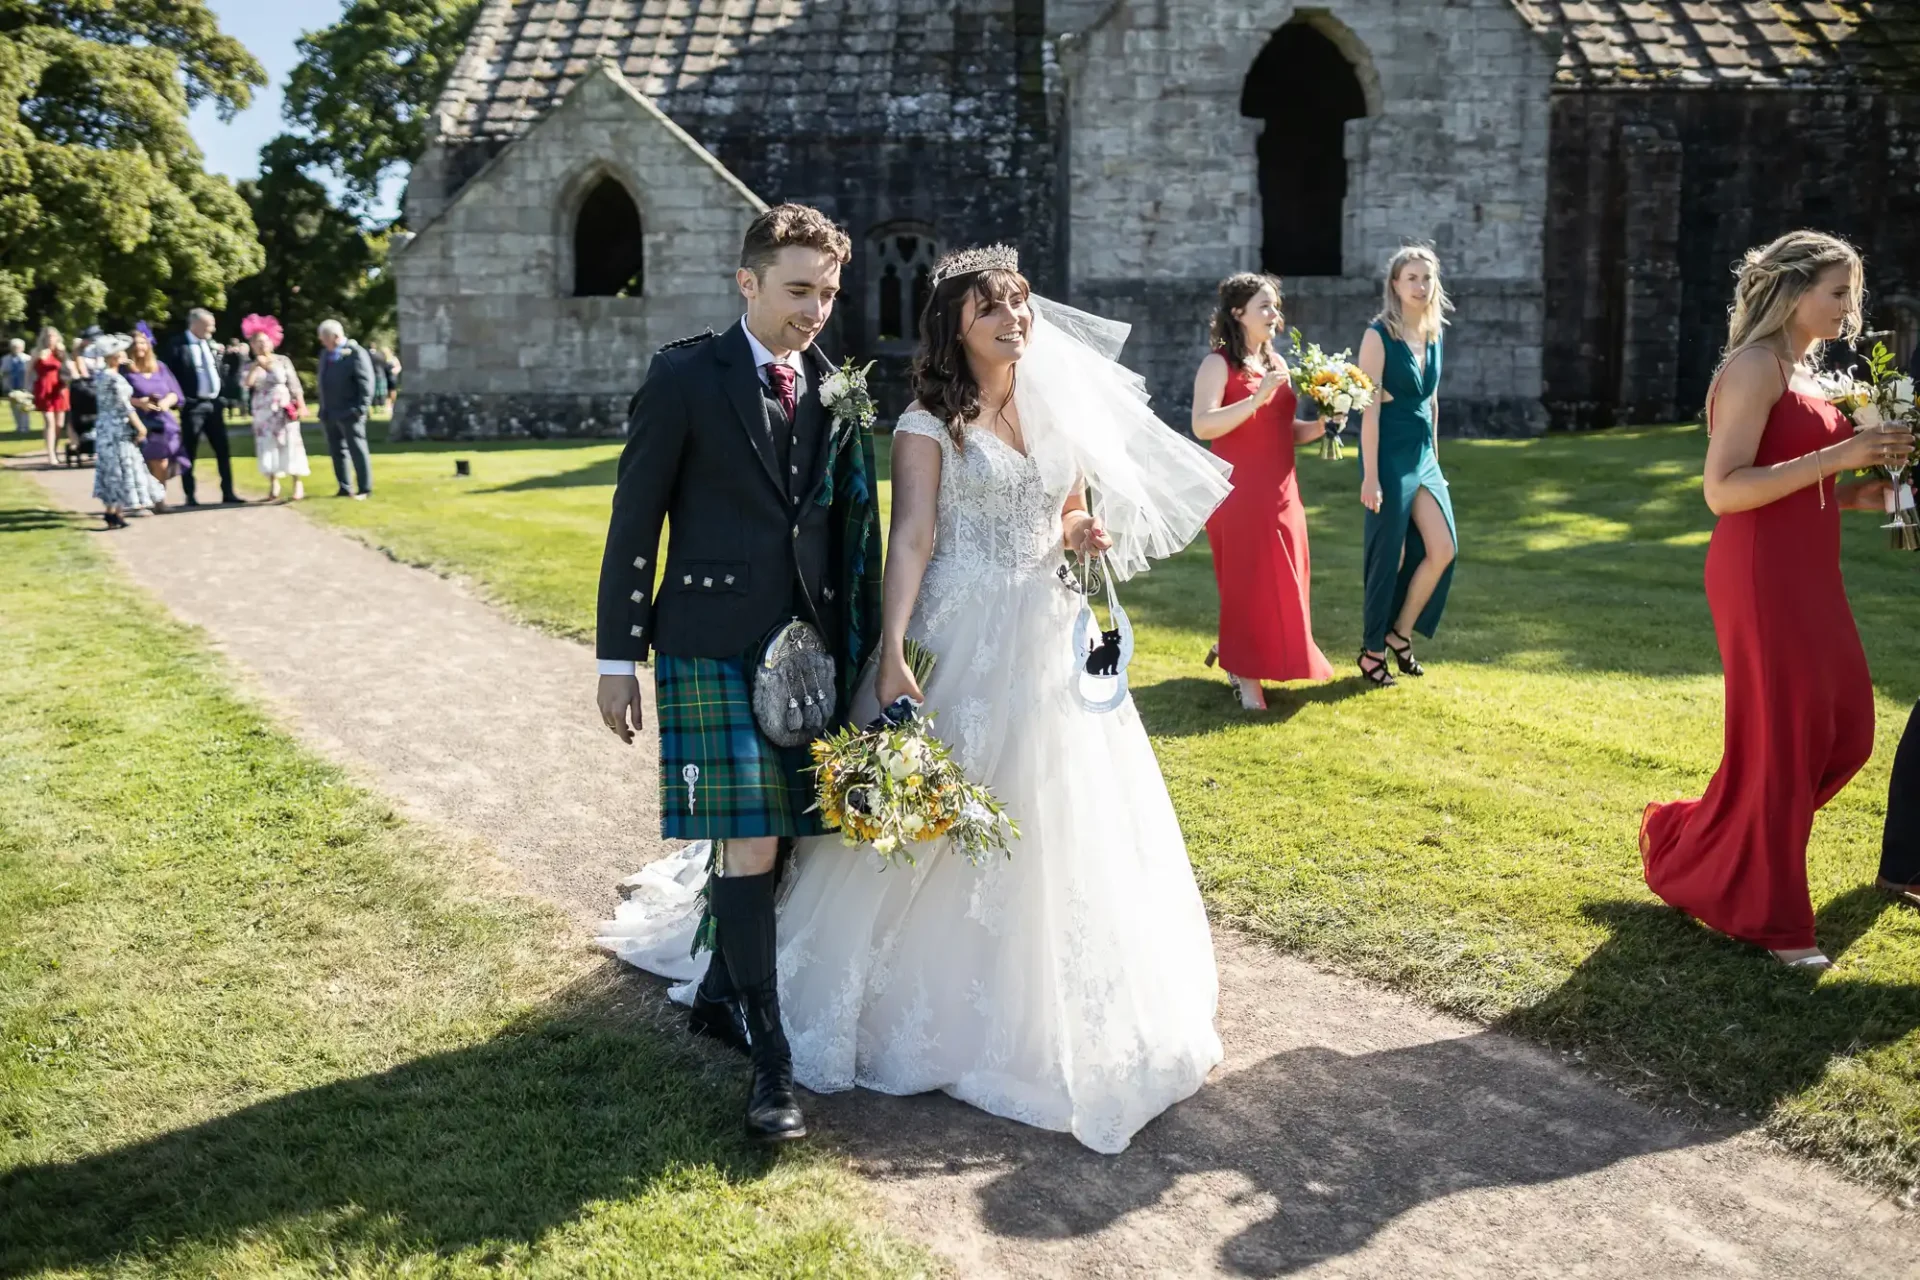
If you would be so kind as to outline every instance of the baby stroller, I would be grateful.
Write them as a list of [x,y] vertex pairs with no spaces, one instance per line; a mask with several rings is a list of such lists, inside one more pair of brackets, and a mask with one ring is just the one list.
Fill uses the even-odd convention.
[[67,437],[63,445],[63,458],[67,466],[80,466],[86,460],[94,457],[96,452],[93,429],[97,418],[97,395],[91,382],[77,381],[69,385],[70,408],[67,429]]

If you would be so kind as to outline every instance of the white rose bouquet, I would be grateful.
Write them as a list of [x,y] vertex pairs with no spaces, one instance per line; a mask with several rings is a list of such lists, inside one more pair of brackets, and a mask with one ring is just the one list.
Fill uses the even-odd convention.
[[1351,361],[1351,351],[1345,350],[1329,356],[1316,344],[1308,344],[1298,328],[1291,331],[1293,354],[1294,384],[1299,394],[1311,399],[1319,408],[1328,428],[1322,440],[1322,459],[1338,461],[1344,457],[1341,439],[1349,414],[1362,412],[1372,404],[1375,391],[1374,383],[1363,370]]
[[33,400],[30,392],[22,389],[8,391],[8,399],[14,407],[24,410],[31,410],[33,406]]
[[[1920,429],[1920,408],[1916,408],[1915,387],[1911,374],[1901,374],[1894,366],[1894,357],[1883,343],[1876,343],[1868,359],[1868,378],[1862,381],[1845,374],[1829,373],[1817,378],[1824,396],[1851,419],[1857,430],[1867,430],[1891,423],[1902,423]],[[1920,550],[1920,513],[1915,503],[1916,461],[1911,458],[1902,468],[1881,467],[1891,482],[1887,506],[1892,547],[1901,550]]]
[[[912,846],[944,838],[976,866],[995,850],[1010,854],[1008,842],[1020,833],[988,788],[970,782],[945,745],[931,731],[933,718],[904,698],[864,731],[847,728],[812,743],[817,810],[828,828],[840,830],[847,846],[865,843],[890,862],[915,863]],[[935,659],[925,648],[909,640],[906,659],[918,682],[925,684]]]

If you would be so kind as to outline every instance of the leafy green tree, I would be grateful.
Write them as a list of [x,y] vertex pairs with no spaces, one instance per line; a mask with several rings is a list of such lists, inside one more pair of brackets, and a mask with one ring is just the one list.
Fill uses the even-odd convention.
[[262,258],[246,203],[225,179],[207,173],[185,122],[195,104],[211,100],[224,118],[245,107],[267,76],[242,44],[221,32],[202,0],[0,0],[0,322],[42,318],[73,327],[103,314],[116,320],[163,319],[185,302],[219,305],[230,282],[259,270]]
[[415,161],[424,149],[431,110],[463,49],[478,9],[478,0],[352,0],[336,24],[304,36],[296,43],[302,59],[290,77],[284,104],[285,119],[304,135],[307,162],[337,174],[346,187],[348,203],[362,213],[374,202],[382,177]]
[[316,327],[323,319],[338,318],[353,336],[367,342],[390,340],[395,302],[392,280],[385,271],[386,232],[368,232],[352,213],[335,205],[325,187],[304,171],[305,149],[301,140],[284,134],[262,148],[260,177],[241,182],[240,191],[250,207],[265,256],[261,271],[231,286],[223,331],[238,331],[238,319],[251,311],[276,316],[286,331],[286,352],[305,367],[317,345]]

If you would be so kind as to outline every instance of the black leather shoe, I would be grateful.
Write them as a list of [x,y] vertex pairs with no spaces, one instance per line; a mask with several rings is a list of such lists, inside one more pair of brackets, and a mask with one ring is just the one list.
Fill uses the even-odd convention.
[[744,1014],[735,1000],[716,1001],[708,998],[703,991],[697,991],[689,1016],[688,1028],[694,1035],[708,1038],[743,1055],[749,1055],[751,1051]]
[[776,1061],[756,1062],[746,1115],[746,1129],[753,1138],[769,1143],[790,1141],[807,1137],[805,1121],[794,1094],[790,1060],[783,1052]]

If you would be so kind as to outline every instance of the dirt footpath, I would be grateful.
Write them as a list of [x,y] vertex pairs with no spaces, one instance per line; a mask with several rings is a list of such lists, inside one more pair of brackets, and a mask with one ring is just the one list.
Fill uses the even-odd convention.
[[[938,1095],[901,1100],[859,1092],[813,1101],[814,1115],[872,1182],[896,1226],[945,1254],[963,1276],[1759,1277],[1920,1277],[1920,1220],[1831,1173],[1771,1151],[1756,1134],[1701,1129],[1628,1100],[1542,1051],[1224,934],[1218,936],[1226,1061],[1198,1096],[1153,1122],[1122,1157],[1096,1157],[1069,1139],[995,1119]],[[530,890],[564,905],[585,938],[616,903],[615,883],[659,852],[652,741],[625,748],[601,726],[591,704],[594,665],[589,650],[518,626],[444,579],[399,564],[284,507],[253,506],[153,516],[105,539],[139,584],[209,636],[304,737],[414,814],[484,839]],[[90,471],[36,473],[59,504],[90,512]]]

